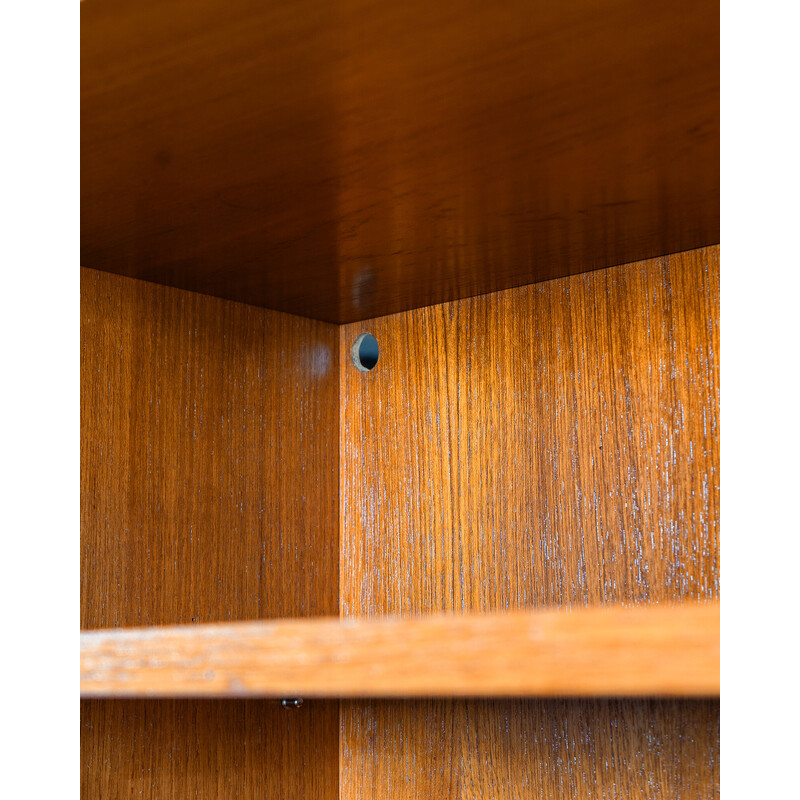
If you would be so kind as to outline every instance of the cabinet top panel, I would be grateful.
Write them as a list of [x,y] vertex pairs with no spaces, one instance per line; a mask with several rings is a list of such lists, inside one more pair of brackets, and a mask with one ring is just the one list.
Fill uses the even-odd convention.
[[90,0],[81,4],[82,265],[271,308],[342,323],[706,245],[719,241],[719,7],[709,0],[576,0],[562,3],[485,0],[378,2],[367,0],[256,2],[249,0]]

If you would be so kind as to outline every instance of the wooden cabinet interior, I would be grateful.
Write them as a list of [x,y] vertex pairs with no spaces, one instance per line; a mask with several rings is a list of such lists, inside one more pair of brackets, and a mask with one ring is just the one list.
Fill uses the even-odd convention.
[[[81,625],[86,629],[326,615],[358,616],[644,604],[719,598],[718,324],[719,248],[711,247],[340,326],[90,270],[82,270]],[[312,699],[296,711],[267,700],[83,699],[81,789],[84,797],[475,797],[715,797],[719,786],[719,705],[716,699]],[[356,371],[348,352],[361,330],[373,332],[380,344],[380,360],[371,372]]]
[[[117,683],[86,675],[81,705],[81,791],[83,798],[316,798],[713,798],[719,794],[718,612],[719,580],[719,7],[708,0],[577,0],[571,3],[302,0],[288,4],[242,0],[90,1],[81,4],[81,628],[113,630],[105,656]],[[143,637],[118,630],[174,625],[194,674],[215,676],[207,656],[210,637],[255,620],[281,620],[286,665],[340,655],[340,691],[314,691],[299,710],[280,706],[268,671],[249,684],[230,669],[217,697],[187,697],[187,672],[173,671],[158,698],[124,688],[137,657],[144,688],[162,666]],[[574,638],[578,680],[558,684],[568,696],[547,698],[546,684],[523,680],[519,652],[541,659],[542,650],[509,647],[515,624],[529,636],[534,614],[557,613],[550,633],[609,608],[609,639]],[[615,642],[622,620],[676,607],[685,613],[705,603],[683,632],[696,636],[703,667],[682,668],[674,618],[622,663],[611,682],[591,683],[590,644]],[[449,695],[434,654],[448,640],[470,665],[485,665],[495,683],[465,671]],[[228,665],[259,651],[282,660],[264,623],[232,643]],[[366,331],[378,339],[379,361],[369,372],[354,367],[350,347]],[[666,648],[683,683],[661,684],[642,670]],[[415,669],[416,688],[397,700],[379,676]],[[384,626],[392,614],[414,657],[393,659]]]

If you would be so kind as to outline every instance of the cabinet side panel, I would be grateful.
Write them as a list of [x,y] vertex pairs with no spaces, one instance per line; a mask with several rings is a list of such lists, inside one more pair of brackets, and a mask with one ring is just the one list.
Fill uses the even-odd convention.
[[323,323],[91,270],[81,271],[81,625],[83,629],[334,614],[338,611],[338,382],[336,328]]
[[[336,328],[326,324],[90,270],[81,271],[81,624],[84,629],[333,614],[338,610],[338,376]],[[298,797],[332,800],[338,796],[338,703],[310,703],[295,712],[274,702],[93,700],[81,702],[81,797],[217,798]]]
[[338,800],[338,704],[334,701],[310,701],[299,710],[282,708],[277,701],[232,700],[84,700],[81,704],[81,797],[87,800],[101,798],[148,798],[164,800],[235,798],[239,800],[302,798],[309,800]]
[[381,318],[342,329],[343,353],[362,329],[375,334],[381,351],[377,365],[371,372],[359,372],[343,357],[341,484],[341,607],[344,615],[482,610],[714,598],[718,593],[718,249],[710,248],[590,273]]
[[[377,319],[341,328],[341,608],[343,616],[661,602],[719,597],[718,353],[719,248],[711,247]],[[718,702],[608,702],[343,703],[341,727],[342,793],[347,798],[380,797],[390,783],[399,797],[595,797],[714,797],[718,790]],[[350,344],[363,329],[375,335],[381,348],[378,363],[371,372],[358,372],[347,359]],[[554,784],[558,759],[571,764],[572,783]],[[424,756],[407,781],[412,762]],[[437,772],[429,759],[443,759]],[[647,769],[630,767],[644,758]]]

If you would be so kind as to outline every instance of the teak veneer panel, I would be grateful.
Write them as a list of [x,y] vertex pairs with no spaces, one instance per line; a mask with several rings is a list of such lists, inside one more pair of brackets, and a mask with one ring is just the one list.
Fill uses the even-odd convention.
[[200,798],[204,800],[261,800],[265,798],[296,798],[306,800],[338,800],[338,741],[336,736],[339,704],[335,701],[311,701],[298,711],[282,708],[276,700],[149,700],[84,700],[81,705],[81,797],[87,800],[142,798],[161,800]]
[[719,605],[714,603],[630,608],[604,608],[481,615],[438,615],[427,618],[369,620],[293,620],[85,632],[81,637],[81,691],[83,696],[350,696],[416,696],[713,695],[719,693]]
[[[343,615],[410,614],[448,610],[481,611],[532,607],[711,599],[718,596],[718,332],[719,250],[714,247],[547,282],[341,327],[341,606]],[[355,369],[346,354],[362,329],[376,335],[380,348],[379,362],[368,374]]]
[[695,800],[719,797],[719,703],[715,700],[476,700],[342,701],[342,723],[340,781],[341,798],[478,800]]
[[[337,435],[338,360],[336,330],[327,324],[92,270],[81,271],[81,625],[83,629],[336,614],[338,607]],[[337,794],[337,716],[335,704],[303,710],[302,718],[264,704],[87,701],[81,703],[81,795],[87,799],[138,796],[156,798],[276,796],[333,800]]]
[[[718,361],[719,247],[711,247],[348,325],[342,328],[340,469],[341,613],[350,616],[655,603],[719,597],[719,492]],[[341,779],[343,799],[393,797],[714,797],[718,791],[718,703],[659,705],[659,721],[651,721],[652,704],[627,700],[614,705],[454,702],[424,704],[349,701],[342,704]],[[376,335],[381,357],[372,372],[358,372],[344,356],[362,329]],[[579,773],[557,773],[577,741],[594,744],[572,764]]]
[[336,614],[338,610],[337,436],[338,368],[336,329],[327,324],[91,270],[81,271],[81,625],[83,629]]
[[360,319],[719,242],[719,5],[709,0],[575,0],[569,3],[467,0],[384,2],[380,0],[298,0],[289,4],[243,0],[135,0],[81,3],[81,260],[86,266],[336,322]]

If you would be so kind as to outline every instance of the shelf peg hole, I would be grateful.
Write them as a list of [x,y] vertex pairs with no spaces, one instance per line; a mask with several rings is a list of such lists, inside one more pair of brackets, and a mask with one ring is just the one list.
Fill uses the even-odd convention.
[[354,364],[360,371],[367,372],[373,369],[378,360],[379,354],[379,348],[377,340],[371,333],[362,333],[355,341],[351,350],[352,359]]

